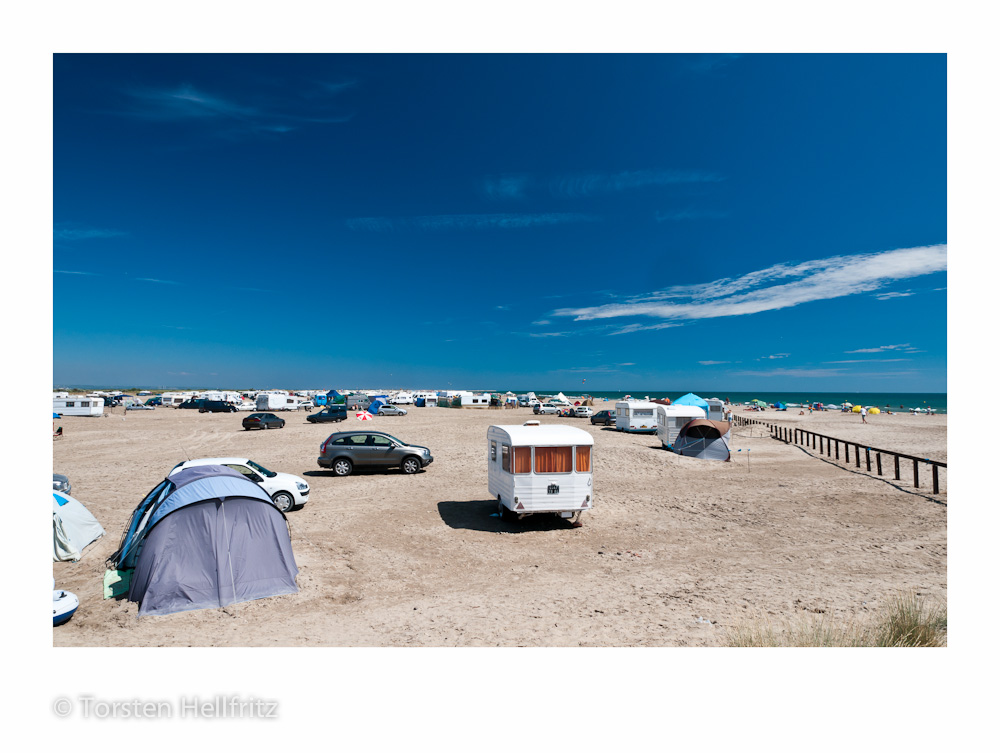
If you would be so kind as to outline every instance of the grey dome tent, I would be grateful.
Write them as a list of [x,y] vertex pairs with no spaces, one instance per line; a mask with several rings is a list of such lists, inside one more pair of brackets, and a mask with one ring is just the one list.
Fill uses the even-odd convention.
[[727,422],[712,421],[705,419],[695,419],[690,421],[682,427],[672,446],[674,453],[682,456],[713,460],[730,461],[730,456],[729,444],[731,432],[731,424]]
[[108,561],[109,567],[132,571],[127,599],[139,603],[139,615],[159,615],[204,608],[211,608],[298,591],[295,580],[298,570],[293,554],[286,518],[257,484],[229,467],[210,465],[187,468],[164,480],[152,490],[134,511],[117,552]]
[[85,548],[105,534],[105,530],[83,504],[74,498],[64,493],[53,492],[53,561],[79,561]]

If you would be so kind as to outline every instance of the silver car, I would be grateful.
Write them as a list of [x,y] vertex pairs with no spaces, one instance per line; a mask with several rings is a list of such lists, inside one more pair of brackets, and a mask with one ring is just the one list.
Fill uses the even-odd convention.
[[381,405],[378,410],[378,415],[407,415],[407,410],[391,404],[389,405]]
[[320,446],[320,457],[316,460],[321,468],[330,469],[338,476],[346,476],[351,474],[354,468],[388,468],[397,467],[407,474],[414,474],[434,461],[429,449],[422,446],[410,445],[384,432],[366,431],[333,433]]

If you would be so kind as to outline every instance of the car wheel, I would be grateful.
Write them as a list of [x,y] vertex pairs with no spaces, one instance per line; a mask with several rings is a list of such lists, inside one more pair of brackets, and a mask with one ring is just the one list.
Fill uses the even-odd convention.
[[290,512],[294,507],[294,497],[290,492],[284,491],[279,491],[271,498],[277,508],[284,513]]
[[343,458],[335,460],[332,467],[335,474],[342,477],[350,475],[352,471],[352,464],[350,460]]
[[279,428],[283,428],[285,426],[285,422],[283,419],[279,425]]
[[199,413],[204,413],[207,411],[204,409],[199,409]]
[[421,463],[416,457],[407,457],[402,462],[400,467],[405,474],[415,474],[421,467]]

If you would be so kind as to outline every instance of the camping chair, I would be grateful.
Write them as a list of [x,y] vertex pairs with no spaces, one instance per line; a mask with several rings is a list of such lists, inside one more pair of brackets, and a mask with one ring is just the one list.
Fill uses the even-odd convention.
[[60,426],[53,432],[53,439],[58,439],[63,437],[63,428],[64,427]]

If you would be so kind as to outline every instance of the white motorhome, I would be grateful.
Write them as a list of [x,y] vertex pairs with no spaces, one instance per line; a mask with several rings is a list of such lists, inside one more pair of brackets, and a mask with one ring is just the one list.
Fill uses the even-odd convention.
[[272,392],[265,392],[257,394],[256,401],[256,410],[261,411],[290,410],[298,410],[302,401],[297,397],[286,394],[279,394]]
[[696,419],[704,419],[706,415],[704,410],[698,406],[676,405],[656,405],[656,433],[664,449],[670,449],[675,441],[680,429],[690,421]]
[[65,399],[69,398],[69,392],[54,392],[53,395],[53,399]]
[[101,416],[104,412],[104,398],[98,398],[84,397],[82,398],[75,397],[73,398],[53,398],[53,412],[58,413],[64,416]]
[[390,403],[398,405],[412,405],[414,402],[414,397],[411,393],[405,392],[398,392],[395,396],[391,398]]
[[[615,402],[616,430],[637,433],[653,433],[657,431],[655,411],[657,404],[651,402],[631,400]],[[699,412],[704,416],[704,411]]]
[[592,449],[594,442],[592,435],[579,428],[562,425],[542,425],[534,419],[521,425],[492,425],[487,432],[488,487],[490,495],[497,498],[499,513],[503,519],[510,520],[537,513],[554,513],[577,524],[583,511],[592,510],[593,500]]

